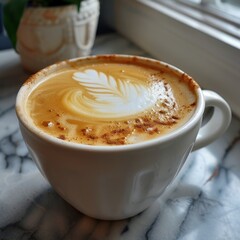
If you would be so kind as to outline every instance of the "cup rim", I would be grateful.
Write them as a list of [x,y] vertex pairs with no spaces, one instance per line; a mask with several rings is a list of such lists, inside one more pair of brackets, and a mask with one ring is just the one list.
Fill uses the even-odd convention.
[[[175,138],[182,136],[187,131],[192,129],[198,122],[201,118],[204,111],[205,105],[203,94],[201,89],[195,80],[186,73],[174,66],[165,62],[146,57],[130,55],[118,54],[106,54],[102,55],[96,55],[84,57],[80,57],[62,61],[58,62],[47,67],[30,76],[23,84],[20,88],[17,95],[15,108],[18,119],[23,125],[26,129],[36,136],[45,141],[52,144],[58,145],[64,148],[69,148],[89,152],[104,152],[129,151],[137,150],[151,147],[169,142]],[[154,64],[158,64],[171,70],[180,75],[184,75],[192,80],[197,87],[195,91],[197,98],[197,104],[193,114],[189,120],[181,126],[169,133],[165,135],[154,138],[149,140],[136,143],[132,144],[120,145],[90,145],[72,142],[59,139],[44,132],[39,130],[34,124],[29,124],[26,115],[25,117],[26,112],[24,110],[24,103],[27,98],[26,93],[28,92],[30,93],[36,86],[38,82],[42,82],[47,76],[48,74],[60,69],[67,65],[75,62],[80,61],[97,58],[101,58],[102,57],[116,58],[133,59],[146,62],[146,61]]]

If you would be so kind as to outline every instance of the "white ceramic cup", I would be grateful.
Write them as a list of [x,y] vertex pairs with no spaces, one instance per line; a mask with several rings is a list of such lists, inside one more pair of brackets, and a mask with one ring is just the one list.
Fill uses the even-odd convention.
[[[226,130],[230,123],[231,119],[231,112],[229,107],[225,100],[214,92],[196,88],[197,98],[197,104],[195,112],[188,122],[174,131],[168,134],[155,139],[131,145],[117,146],[91,146],[68,142],[53,137],[42,132],[30,122],[27,116],[25,106],[28,96],[34,87],[42,81],[45,76],[67,66],[68,62],[61,62],[45,69],[32,76],[21,88],[18,94],[16,102],[16,110],[19,121],[21,131],[30,153],[42,173],[58,193],[66,200],[76,208],[82,212],[92,217],[111,220],[121,219],[133,216],[139,213],[148,207],[157,199],[178,173],[192,149],[197,149],[203,147],[216,139]],[[204,110],[209,106],[214,107],[214,113],[208,122],[203,127],[201,126]],[[137,61],[165,65],[167,64],[152,59],[148,59],[134,56]],[[168,67],[182,76],[183,72],[169,64]],[[113,58],[133,58],[133,56],[114,55]]]

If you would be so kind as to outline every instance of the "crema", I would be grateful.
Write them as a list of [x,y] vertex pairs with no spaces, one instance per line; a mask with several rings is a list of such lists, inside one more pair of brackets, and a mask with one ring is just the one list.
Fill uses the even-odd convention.
[[96,145],[119,145],[132,144],[152,139],[169,133],[184,124],[190,118],[194,111],[196,104],[196,97],[193,84],[191,83],[191,79],[187,79],[170,70],[166,67],[154,66],[149,63],[140,62],[132,60],[125,61],[118,58],[114,59],[109,59],[101,57],[73,63],[69,62],[68,67],[57,71],[51,74],[32,91],[28,99],[26,109],[33,123],[39,130],[62,140],[81,144]]

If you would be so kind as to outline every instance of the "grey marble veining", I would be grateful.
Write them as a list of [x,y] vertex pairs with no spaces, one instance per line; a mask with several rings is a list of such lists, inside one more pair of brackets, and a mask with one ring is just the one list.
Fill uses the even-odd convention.
[[[176,240],[180,239],[189,240],[200,240],[204,239],[217,240],[233,240],[240,239],[240,120],[234,117],[229,129],[219,140],[208,146],[192,153],[178,176],[161,197],[148,209],[135,217],[120,221],[101,221],[85,216],[73,208],[58,195],[41,175],[28,153],[19,130],[14,108],[15,100],[17,91],[22,82],[27,76],[21,69],[18,57],[14,52],[9,50],[0,53],[0,239],[4,240],[37,239],[35,240],[80,239],[139,240],[143,239],[156,240]],[[143,55],[147,54],[117,34],[109,34],[97,38],[92,54],[117,53]]]

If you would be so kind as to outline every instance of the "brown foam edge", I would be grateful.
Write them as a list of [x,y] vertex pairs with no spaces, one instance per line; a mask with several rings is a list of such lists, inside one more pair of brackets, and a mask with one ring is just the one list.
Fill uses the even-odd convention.
[[[185,82],[188,86],[194,93],[197,100],[197,89],[200,88],[196,81],[186,73],[170,64],[157,60],[149,58],[137,56],[116,54],[112,54],[108,55],[97,55],[72,59],[67,60],[58,62],[43,69],[32,75],[23,83],[23,87],[28,88],[27,92],[31,92],[36,86],[34,85],[40,83],[44,79],[48,78],[52,74],[56,73],[60,71],[68,70],[69,68],[77,70],[81,65],[92,63],[96,63],[100,61],[106,63],[116,63],[135,64],[139,66],[147,67],[164,72],[167,72],[173,74],[179,78],[179,80]],[[16,105],[16,111],[19,116],[26,117],[21,114],[19,107]],[[24,91],[24,97],[26,100],[27,97]],[[196,102],[191,105],[195,105],[198,103]]]

